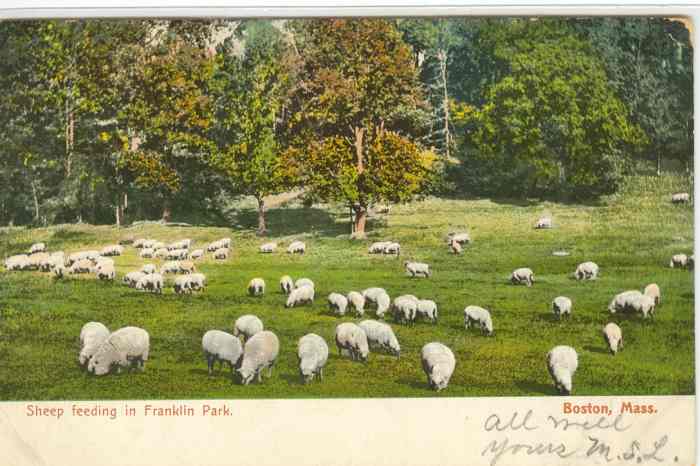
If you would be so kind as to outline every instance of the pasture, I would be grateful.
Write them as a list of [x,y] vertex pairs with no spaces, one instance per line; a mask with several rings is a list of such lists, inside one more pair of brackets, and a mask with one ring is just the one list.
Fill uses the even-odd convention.
[[[224,262],[213,261],[210,254],[196,264],[209,280],[205,292],[188,296],[175,295],[172,290],[173,275],[168,275],[168,286],[162,295],[142,293],[121,284],[121,276],[149,261],[161,265],[163,260],[140,259],[132,246],[116,260],[118,277],[114,283],[99,282],[92,276],[72,276],[59,280],[40,272],[0,272],[0,400],[382,397],[556,395],[544,358],[553,345],[568,344],[577,350],[580,364],[573,381],[573,395],[669,395],[694,393],[694,315],[693,272],[668,268],[672,254],[693,252],[693,207],[669,203],[672,192],[693,191],[687,177],[631,177],[619,193],[594,204],[427,198],[370,218],[368,241],[348,240],[346,210],[324,205],[307,208],[293,202],[268,211],[271,238],[286,246],[295,238],[307,242],[307,254],[291,256],[281,246],[274,254],[259,254],[258,246],[269,239],[257,238],[250,229],[210,227],[168,227],[152,223],[119,229],[110,226],[68,225],[31,229],[0,229],[0,257],[23,252],[35,241],[46,241],[49,251],[95,249],[128,237],[173,241],[191,237],[195,248],[227,235],[233,239],[232,257]],[[332,292],[360,291],[371,286],[385,287],[391,297],[409,293],[438,302],[440,317],[438,325],[420,321],[410,327],[391,323],[402,347],[401,358],[373,351],[366,365],[337,356],[333,334],[339,322],[362,320],[354,316],[336,317],[329,312],[325,297]],[[271,378],[245,387],[233,382],[227,368],[209,378],[201,347],[202,334],[213,328],[231,332],[236,317],[255,313],[281,340],[280,356]],[[80,326],[94,319],[114,330],[130,324],[149,331],[152,347],[145,371],[95,377],[79,369],[77,361]],[[438,393],[429,390],[420,362],[420,348],[429,341],[440,341],[452,349],[458,362],[448,388]],[[663,296],[655,318],[644,320],[638,315],[610,315],[606,307],[616,292],[642,288],[653,281],[659,284]],[[301,385],[296,354],[297,339],[312,331],[326,339],[331,351],[323,380]],[[283,274],[311,278],[317,286],[314,305],[287,310],[277,282]],[[464,330],[463,309],[472,303],[491,310],[496,335],[484,338],[476,329]],[[615,357],[608,352],[600,330],[610,320],[621,325],[626,347]],[[444,238],[449,231],[469,231],[472,241],[460,256],[450,254]],[[369,242],[387,239],[401,242],[401,257],[367,254]],[[577,264],[589,260],[598,263],[602,274],[598,280],[579,282],[571,278]],[[551,301],[560,294],[573,299],[573,317],[559,322],[552,317]],[[411,279],[404,273],[403,260],[427,261],[432,267],[433,277]],[[512,269],[530,266],[537,280],[532,288],[511,285],[508,280]],[[262,298],[248,297],[245,286],[252,277],[263,277],[268,285]],[[544,212],[553,215],[554,229],[534,230],[534,223]],[[567,257],[552,256],[557,249],[571,252]],[[364,318],[375,318],[371,309]],[[245,224],[246,211],[238,219]]]

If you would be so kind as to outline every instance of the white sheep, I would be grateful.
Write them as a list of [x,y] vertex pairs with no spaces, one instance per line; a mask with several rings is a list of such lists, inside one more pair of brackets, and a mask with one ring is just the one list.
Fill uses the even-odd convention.
[[690,201],[690,197],[689,193],[685,192],[681,193],[678,193],[672,194],[671,198],[671,202],[675,204],[676,203],[687,203]]
[[109,264],[106,264],[96,269],[96,276],[99,280],[103,280],[112,281],[116,278],[116,272],[114,266]]
[[347,301],[359,316],[362,317],[364,314],[364,310],[365,300],[364,296],[360,293],[355,291],[352,291],[347,294]]
[[611,322],[606,325],[603,329],[603,335],[607,345],[608,345],[610,352],[614,355],[623,348],[623,343],[622,332],[620,328],[617,324]]
[[688,266],[688,258],[686,254],[675,254],[671,259],[669,266],[672,268],[684,268]]
[[643,294],[635,295],[635,296],[630,303],[632,310],[642,314],[645,320],[648,316],[654,317],[655,313],[655,301],[653,297]]
[[249,295],[254,296],[262,296],[265,291],[265,281],[261,278],[253,278],[249,283],[247,289]]
[[229,249],[227,248],[220,248],[213,252],[213,258],[217,260],[227,260],[229,257]]
[[[221,239],[210,243],[207,247],[207,252],[213,252],[217,250],[218,249],[226,247],[225,244],[225,239]],[[230,245],[230,240],[229,238],[228,244]]]
[[208,375],[212,375],[215,362],[219,361],[219,370],[223,362],[227,362],[231,368],[232,376],[240,361],[243,354],[243,348],[239,339],[229,333],[218,330],[209,330],[204,335],[202,339],[202,347],[208,366]]
[[138,238],[133,241],[132,246],[137,249],[142,249],[144,246],[144,242],[147,240],[144,238]]
[[98,375],[103,375],[108,373],[113,365],[117,365],[119,372],[122,367],[130,368],[135,362],[142,372],[145,368],[145,363],[148,359],[150,346],[149,335],[145,330],[137,327],[124,327],[110,334],[90,360],[88,364],[88,371]]
[[537,220],[537,221],[535,225],[535,229],[551,229],[552,227],[552,218],[550,217],[542,217]]
[[191,277],[188,275],[183,275],[175,278],[173,288],[174,293],[179,294],[191,294],[192,290],[191,281]]
[[94,266],[93,262],[88,259],[82,259],[72,264],[68,269],[68,273],[72,274],[76,274],[91,273],[94,271]]
[[616,313],[618,311],[625,312],[634,310],[632,303],[637,300],[638,297],[642,295],[641,291],[635,290],[628,290],[630,291],[625,291],[614,296],[608,307],[609,312],[612,314]]
[[450,348],[443,344],[438,342],[431,342],[423,346],[421,350],[421,359],[422,367],[427,377],[429,387],[438,391],[445,389],[448,385],[456,365],[455,357]]
[[140,291],[149,291],[149,292],[161,294],[163,289],[164,281],[163,276],[157,272],[152,274],[145,274],[136,284],[135,288]]
[[191,290],[196,291],[200,291],[204,289],[206,285],[206,278],[204,274],[200,273],[193,273],[188,276],[189,278],[188,282]]
[[183,260],[179,262],[179,271],[177,272],[184,274],[191,274],[195,272],[196,272],[196,267],[193,261],[187,260]]
[[659,286],[655,283],[647,285],[644,289],[643,294],[651,297],[654,301],[655,306],[660,304],[661,294]]
[[378,318],[383,318],[387,310],[389,310],[391,305],[391,300],[389,296],[386,291],[382,288],[376,287],[365,289],[362,293],[365,298],[366,303],[370,303],[376,306],[376,314]]
[[551,302],[552,310],[556,318],[561,319],[562,316],[570,317],[572,310],[572,301],[570,298],[563,296],[558,296]]
[[348,299],[341,294],[337,293],[331,293],[328,297],[329,309],[339,316],[344,316],[348,305]]
[[46,244],[42,242],[40,242],[31,245],[29,252],[30,255],[46,251]]
[[431,300],[422,299],[417,301],[416,308],[416,317],[422,317],[427,319],[433,323],[437,325],[438,319],[438,311],[437,304]]
[[99,270],[106,267],[110,267],[114,268],[115,264],[114,260],[108,257],[100,257],[94,262],[95,264],[95,270]]
[[196,260],[202,258],[204,255],[204,250],[202,249],[195,249],[197,250],[193,250],[189,255],[189,258],[192,260]]
[[300,241],[293,241],[289,246],[287,249],[287,253],[296,254],[305,254],[306,248],[305,243],[304,243]]
[[20,254],[22,255],[17,255],[11,256],[6,259],[4,263],[6,270],[11,271],[24,270],[29,267],[29,256],[25,254]]
[[462,247],[459,242],[455,241],[453,241],[449,243],[450,249],[453,254],[458,255],[462,253]]
[[315,289],[315,285],[313,281],[307,278],[299,278],[294,284],[294,288],[299,288],[303,286],[309,286]]
[[383,254],[391,255],[395,255],[399,256],[400,254],[400,244],[397,242],[389,242],[389,243],[385,245],[383,250]]
[[375,242],[370,245],[368,249],[368,253],[371,254],[379,254],[384,252],[384,248],[391,243],[386,241],[382,241],[380,242]]
[[582,263],[578,265],[574,273],[576,280],[597,280],[599,272],[599,267],[596,263],[589,261]]
[[135,287],[139,280],[145,275],[143,272],[139,271],[131,271],[124,276],[122,280],[127,286],[131,287]]
[[163,259],[167,258],[169,251],[167,248],[158,248],[160,249],[155,249],[154,255],[153,253],[154,258],[159,258]]
[[171,260],[184,260],[188,258],[189,256],[189,250],[187,249],[173,249],[171,250],[169,249],[165,256],[166,259]]
[[289,275],[285,275],[281,277],[280,282],[280,287],[283,294],[289,295],[294,288],[294,284],[292,279]]
[[110,245],[105,247],[100,251],[100,255],[104,257],[114,256],[118,256],[122,255],[124,251],[124,247],[120,245]]
[[347,322],[339,324],[336,328],[335,335],[336,345],[341,356],[345,351],[349,354],[352,360],[359,360],[365,362],[368,360],[369,352],[369,347],[367,337],[363,329],[354,323]]
[[418,299],[412,295],[403,295],[394,299],[392,307],[393,307],[394,318],[396,322],[400,323],[409,324],[414,322],[416,316]]
[[377,347],[389,352],[398,358],[400,355],[400,346],[397,338],[392,329],[388,324],[374,320],[364,320],[358,324],[360,328],[362,328],[366,335],[368,343],[371,348]]
[[481,307],[473,305],[469,305],[464,310],[464,315],[465,329],[469,329],[473,325],[474,325],[481,329],[483,334],[489,336],[493,336],[494,330],[491,315],[489,311]]
[[296,288],[290,293],[286,302],[285,307],[289,308],[294,307],[301,304],[309,303],[313,303],[315,292],[313,287],[307,285],[301,286],[303,287]]
[[160,248],[166,246],[164,244],[154,239],[146,239],[142,244],[142,248],[145,249],[155,249]]
[[80,342],[81,348],[78,358],[80,365],[84,367],[108,337],[111,334],[106,326],[99,322],[88,322],[81,328],[80,337]]
[[425,263],[405,261],[404,265],[408,276],[409,275],[412,277],[422,276],[425,277],[430,277],[431,273],[429,265]]
[[470,236],[468,232],[462,232],[456,233],[452,232],[448,234],[448,244],[456,243],[461,246],[467,244],[471,242]]
[[563,395],[570,395],[572,392],[572,378],[578,367],[578,359],[577,352],[571,346],[560,345],[551,349],[547,355],[547,365],[549,373],[553,380],[556,390]]
[[50,260],[50,255],[45,252],[39,252],[28,256],[28,268],[31,270],[38,270],[41,268],[41,264],[46,261]]
[[534,274],[532,270],[528,268],[518,268],[512,272],[511,277],[511,284],[524,284],[529,287],[531,287],[534,281]]
[[52,270],[54,277],[59,278],[59,279],[64,277],[67,272],[67,268],[62,264],[58,264]]
[[299,369],[302,381],[305,384],[311,382],[316,375],[319,380],[323,380],[323,369],[327,362],[329,354],[329,349],[327,344],[323,338],[316,334],[311,333],[299,338],[297,354],[299,362]]
[[167,249],[172,250],[189,249],[191,244],[191,239],[182,239],[184,240],[179,240],[172,243],[166,246]]
[[258,383],[262,381],[262,370],[268,368],[268,377],[272,376],[272,369],[277,359],[279,352],[279,341],[277,337],[273,332],[267,331],[263,331],[256,334],[245,343],[242,361],[238,370],[242,384],[247,385],[257,376]]
[[180,262],[178,261],[166,261],[161,267],[160,272],[163,276],[170,273],[175,274],[179,272],[180,270]]
[[145,274],[152,274],[156,273],[156,266],[153,264],[148,263],[143,265],[140,271]]
[[144,258],[154,258],[155,254],[155,250],[151,248],[143,248],[139,253],[139,257]]
[[264,330],[263,322],[255,315],[248,314],[240,317],[235,321],[234,326],[233,335],[237,337],[242,337],[244,341],[246,341],[256,334]]
[[275,251],[277,247],[277,243],[273,242],[269,242],[260,246],[259,251],[262,253],[272,253]]

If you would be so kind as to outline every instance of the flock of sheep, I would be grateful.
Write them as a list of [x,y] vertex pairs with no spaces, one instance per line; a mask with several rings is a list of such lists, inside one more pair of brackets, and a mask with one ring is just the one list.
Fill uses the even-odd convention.
[[[4,266],[8,270],[39,270],[52,273],[59,278],[72,274],[93,273],[99,280],[114,280],[116,275],[112,256],[122,255],[127,244],[137,248],[142,259],[161,258],[167,261],[159,268],[150,263],[124,275],[123,282],[128,286],[144,292],[163,293],[165,275],[174,274],[173,291],[178,294],[187,294],[204,290],[207,278],[196,270],[195,262],[205,256],[205,249],[191,249],[192,240],[186,239],[167,244],[151,239],[139,239],[105,247],[100,250],[78,252],[66,255],[62,252],[47,253],[45,243],[34,244],[27,253],[6,258]],[[401,347],[391,326],[384,321],[389,313],[397,324],[412,324],[419,318],[438,324],[438,305],[432,300],[405,294],[392,299],[384,288],[372,287],[364,290],[345,293],[332,292],[326,297],[330,311],[339,316],[353,313],[361,317],[372,307],[377,320],[367,319],[358,323],[344,322],[335,327],[335,342],[338,352],[354,360],[367,362],[371,348],[400,357]],[[236,320],[232,334],[219,330],[209,330],[202,337],[202,348],[211,374],[216,362],[229,364],[233,376],[246,385],[255,379],[261,381],[265,368],[270,376],[280,350],[279,338],[272,332],[264,329],[263,323],[256,315],[244,315]],[[79,363],[97,376],[107,374],[115,365],[118,370],[135,366],[143,370],[149,354],[149,334],[142,328],[127,327],[111,332],[100,322],[89,322],[81,328]],[[428,342],[421,349],[421,364],[431,388],[441,390],[447,387],[457,364],[452,349],[439,342]],[[328,343],[320,336],[310,332],[299,339],[297,349],[300,376],[305,384],[316,378],[322,380],[329,353]],[[661,299],[660,287],[652,282],[642,290],[627,290],[614,296],[608,307],[609,313],[624,312],[638,313],[644,318],[653,317]],[[560,345],[551,349],[547,356],[548,370],[559,393],[571,394],[578,363],[578,353],[570,346]],[[286,274],[279,281],[280,291],[287,296],[285,307],[291,308],[314,302],[316,295],[314,282],[307,278],[293,279]],[[489,310],[470,304],[463,311],[465,328],[477,327],[485,337],[494,335],[494,324]],[[614,355],[623,347],[622,329],[611,321],[604,326],[602,333],[610,352]],[[216,261],[230,258],[231,238],[223,238],[208,245],[206,249]],[[600,274],[598,264],[588,261],[578,265],[572,276],[578,280],[596,280]],[[573,305],[571,298],[559,295],[551,303],[552,312],[558,319],[571,316]],[[534,272],[528,268],[518,268],[511,273],[510,282],[515,285],[534,286]],[[471,240],[467,232],[448,234],[447,243],[452,253],[459,254]],[[401,248],[397,242],[377,242],[369,246],[368,253],[399,255]],[[429,264],[408,261],[404,263],[406,274],[412,277],[431,277]],[[670,267],[694,270],[694,255],[677,254],[671,258]],[[250,296],[262,296],[267,289],[263,278],[253,278],[246,289]],[[307,245],[300,241],[294,241],[286,248],[289,254],[305,254]],[[537,229],[552,228],[552,217],[542,217],[534,224]],[[260,246],[259,253],[273,253],[278,245],[271,241]]]

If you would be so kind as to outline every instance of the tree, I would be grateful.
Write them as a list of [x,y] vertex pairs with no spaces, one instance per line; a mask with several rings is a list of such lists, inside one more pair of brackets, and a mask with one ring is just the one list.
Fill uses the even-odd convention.
[[290,174],[314,194],[324,199],[346,202],[354,213],[353,235],[364,236],[368,209],[376,202],[404,202],[423,189],[434,155],[423,150],[416,142],[424,129],[417,123],[425,119],[426,106],[419,84],[411,49],[402,39],[396,27],[387,20],[362,20],[328,19],[307,21],[295,24],[300,63],[296,72],[298,81],[292,94],[293,104],[288,120],[289,148],[285,153],[284,165]]

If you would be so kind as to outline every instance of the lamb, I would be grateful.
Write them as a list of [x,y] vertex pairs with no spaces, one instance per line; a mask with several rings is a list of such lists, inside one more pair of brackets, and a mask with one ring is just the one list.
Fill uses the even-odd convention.
[[182,260],[184,261],[180,261],[179,273],[188,274],[194,273],[196,270],[195,263],[189,260]]
[[399,256],[400,254],[400,244],[397,242],[389,242],[388,244],[384,246],[383,253],[384,254],[391,255],[395,255]]
[[253,278],[249,283],[247,288],[249,295],[254,296],[262,296],[265,291],[265,281],[261,278]]
[[153,264],[149,264],[144,264],[141,269],[141,272],[144,274],[152,274],[156,273],[156,266]]
[[399,323],[409,324],[414,322],[417,312],[418,299],[412,295],[403,295],[394,299],[393,305],[394,317],[395,321]]
[[136,327],[124,327],[110,334],[90,360],[88,364],[88,371],[98,375],[103,375],[108,373],[113,365],[117,365],[119,372],[122,367],[130,368],[134,363],[143,371],[149,355],[149,334],[143,329]]
[[407,274],[412,277],[421,276],[426,277],[430,277],[431,273],[429,265],[425,263],[415,262],[406,261],[404,264]]
[[213,258],[217,260],[227,260],[229,257],[229,249],[227,248],[220,248],[216,250],[215,250],[213,254]]
[[179,272],[180,270],[180,262],[178,261],[168,261],[163,264],[160,270],[160,274],[165,275],[170,273],[175,274]]
[[139,253],[139,257],[144,258],[154,258],[155,252],[155,250],[150,248],[143,248]]
[[277,247],[277,243],[273,242],[269,242],[262,245],[261,245],[259,249],[260,253],[271,253],[275,251]]
[[297,354],[299,362],[299,368],[301,379],[304,384],[311,382],[315,376],[318,376],[319,380],[323,380],[323,369],[327,362],[329,354],[329,349],[327,344],[323,338],[316,334],[310,333],[299,339],[298,344],[298,349]]
[[93,262],[87,259],[83,259],[76,262],[68,268],[68,273],[73,274],[91,273],[94,271],[94,267]]
[[378,347],[392,354],[398,358],[400,355],[400,345],[391,327],[387,324],[373,320],[364,320],[357,325],[365,332],[369,347]]
[[423,346],[421,352],[421,357],[422,367],[427,377],[429,387],[437,391],[445,389],[448,385],[456,365],[455,357],[452,351],[444,344],[437,342],[431,342]]
[[306,285],[295,289],[290,293],[286,302],[285,307],[289,308],[294,307],[301,304],[308,303],[313,303],[315,292],[313,287]]
[[219,361],[219,370],[223,362],[227,362],[231,368],[232,378],[235,369],[239,367],[239,363],[243,354],[243,348],[239,339],[229,333],[218,330],[209,330],[204,335],[202,339],[202,347],[208,366],[208,375],[212,375],[215,362]]
[[42,242],[41,242],[33,244],[30,248],[29,252],[29,256],[30,255],[46,251],[46,244]]
[[269,331],[263,331],[256,334],[245,343],[242,361],[238,371],[243,385],[248,385],[256,375],[258,382],[262,382],[262,370],[268,368],[268,377],[272,376],[272,369],[277,359],[279,352],[279,341],[276,335]]
[[672,268],[683,268],[687,267],[688,263],[688,259],[687,255],[683,254],[675,254],[671,259],[669,266]]
[[551,229],[552,227],[552,218],[550,217],[542,217],[537,220],[537,221],[535,225],[535,229]]
[[11,271],[24,270],[29,267],[29,256],[25,254],[20,254],[22,255],[17,255],[11,256],[6,259],[4,263],[6,270]]
[[629,290],[616,295],[611,302],[608,307],[609,312],[613,314],[619,311],[623,312],[633,310],[633,302],[637,300],[637,298],[643,294],[637,290]]
[[188,281],[191,291],[199,291],[203,290],[206,285],[206,278],[204,274],[200,273],[193,273],[188,276],[189,280]]
[[456,243],[461,246],[465,244],[469,244],[471,241],[469,233],[465,232],[456,233],[452,232],[448,234],[448,244]]
[[124,247],[120,245],[111,245],[104,247],[100,252],[100,256],[107,257],[114,256],[118,256],[122,255],[124,251]]
[[559,296],[552,301],[552,310],[555,316],[559,319],[563,316],[570,317],[572,309],[572,301],[569,297]]
[[328,297],[329,309],[338,315],[344,316],[348,305],[348,299],[341,294],[337,293],[331,293]]
[[108,328],[101,323],[97,322],[88,322],[81,328],[80,337],[80,341],[81,349],[79,353],[79,364],[84,367],[104,342],[110,335]]
[[264,330],[263,322],[255,315],[248,314],[240,317],[235,321],[233,335],[237,337],[242,337],[244,342],[246,341],[256,334]]
[[389,242],[384,241],[380,242],[376,242],[372,243],[368,249],[368,253],[371,254],[379,254],[384,252],[384,248],[388,245],[392,243]]
[[647,285],[644,289],[643,294],[651,297],[654,301],[654,305],[657,306],[660,302],[660,295],[661,295],[659,286],[655,283]]
[[304,242],[299,241],[293,241],[289,246],[287,249],[287,253],[296,254],[305,254],[306,247]]
[[99,280],[104,280],[113,281],[116,276],[116,272],[114,266],[108,264],[98,268],[96,272],[96,275]]
[[202,249],[198,249],[194,250],[190,253],[189,258],[192,260],[196,260],[202,258],[204,255],[204,250]]
[[582,263],[578,265],[574,273],[575,278],[578,280],[597,280],[599,272],[599,267],[596,263],[589,261]]
[[163,289],[164,280],[162,275],[158,273],[151,274],[145,274],[136,284],[135,288],[140,291],[149,291],[155,293],[161,294]]
[[479,327],[484,335],[489,336],[493,336],[494,330],[491,316],[489,311],[478,306],[471,305],[464,308],[464,315],[465,329],[469,329],[471,325],[475,325]]
[[687,203],[690,201],[690,197],[689,193],[685,192],[683,193],[678,193],[672,194],[671,198],[671,202],[675,204],[682,203]]
[[335,335],[336,344],[339,354],[343,355],[343,352],[349,353],[352,360],[359,360],[363,362],[367,362],[369,354],[369,347],[367,337],[363,329],[356,324],[348,322],[339,324],[336,328]]
[[512,272],[511,279],[511,284],[524,284],[529,287],[531,287],[534,281],[534,274],[532,270],[528,268],[519,268]]
[[315,285],[313,281],[307,278],[299,278],[294,284],[294,288],[298,288],[304,286],[309,286],[315,289]]
[[453,241],[449,243],[450,249],[453,254],[458,255],[462,253],[462,247],[459,242],[455,241]]
[[291,277],[287,275],[285,275],[281,277],[280,282],[280,287],[283,294],[289,295],[294,288],[294,284]]
[[169,249],[165,256],[166,259],[173,260],[185,260],[189,256],[189,252],[188,249]]
[[623,342],[622,333],[620,327],[616,324],[611,322],[606,325],[603,329],[603,335],[606,342],[612,355],[614,355],[623,348]]
[[364,315],[364,310],[365,300],[364,296],[360,293],[355,291],[352,291],[347,294],[347,300],[350,305],[354,308],[357,314],[361,317]]
[[562,395],[570,395],[572,392],[572,378],[578,366],[578,357],[576,351],[571,346],[560,345],[551,349],[547,355],[547,364],[549,373],[553,380],[556,390]]

